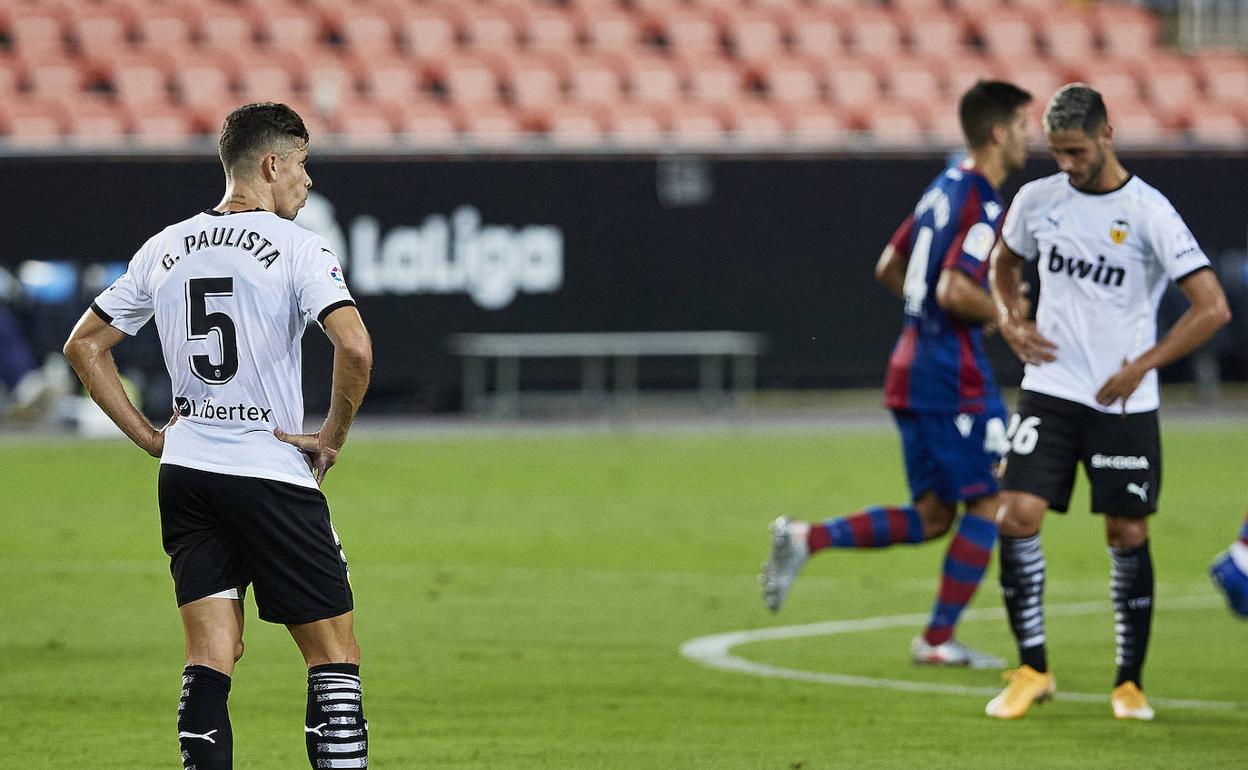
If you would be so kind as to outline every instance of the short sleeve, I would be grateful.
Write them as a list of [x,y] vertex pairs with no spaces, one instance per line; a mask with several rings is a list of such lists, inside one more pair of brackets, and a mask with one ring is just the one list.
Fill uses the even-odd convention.
[[344,274],[337,255],[331,250],[326,240],[317,235],[305,243],[299,252],[294,264],[293,282],[299,306],[304,318],[322,324],[327,314],[340,307],[355,304],[347,287]]
[[1147,245],[1170,279],[1177,282],[1188,275],[1210,265],[1209,259],[1199,245],[1196,239],[1179,214],[1169,202],[1165,201],[1149,218],[1149,224],[1146,230]]
[[912,249],[913,243],[913,234],[914,216],[912,212],[897,228],[890,239],[889,244],[898,252],[908,255]]
[[1025,184],[1018,192],[1006,213],[1001,233],[1001,237],[1006,247],[1019,256],[1029,261],[1033,261],[1038,257],[1039,247],[1033,231],[1028,226],[1028,215],[1032,196],[1031,192],[1034,188]]
[[1000,216],[1000,204],[994,200],[982,201],[978,189],[972,188],[965,198],[957,223],[957,229],[942,262],[942,269],[956,269],[966,274],[977,282],[982,283],[986,278],[988,270],[988,258],[998,235],[994,220]]
[[149,256],[150,240],[132,258],[125,273],[94,299],[91,306],[92,310],[106,322],[128,335],[134,336],[154,315],[154,300],[148,285],[151,266]]

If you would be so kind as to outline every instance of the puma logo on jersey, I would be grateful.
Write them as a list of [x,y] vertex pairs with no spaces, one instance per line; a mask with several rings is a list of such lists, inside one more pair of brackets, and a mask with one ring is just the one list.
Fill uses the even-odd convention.
[[1134,483],[1128,483],[1126,487],[1127,492],[1138,496],[1142,501],[1147,502],[1149,482],[1146,482],[1142,485],[1138,485]]
[[203,734],[197,734],[189,732],[179,732],[178,735],[179,739],[186,738],[191,738],[204,740],[215,745],[215,741],[210,737],[214,734],[219,731],[215,729]]
[[1051,246],[1047,267],[1050,273],[1064,273],[1073,278],[1086,279],[1107,286],[1112,285],[1117,287],[1122,285],[1125,275],[1125,268],[1107,265],[1105,256],[1099,254],[1097,263],[1090,263],[1081,258],[1064,256]]
[[312,727],[304,726],[305,734],[309,733],[314,734],[319,737],[324,737],[322,729],[326,727],[328,723],[320,723],[316,727]]

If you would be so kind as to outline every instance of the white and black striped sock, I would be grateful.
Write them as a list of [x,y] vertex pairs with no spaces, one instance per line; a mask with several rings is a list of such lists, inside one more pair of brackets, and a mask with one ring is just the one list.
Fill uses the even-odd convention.
[[1039,534],[1029,537],[1016,538],[1001,536],[1000,541],[1000,582],[1012,630],[1019,648],[1020,662],[1040,672],[1047,672],[1043,604],[1043,596],[1045,577],[1045,564]]
[[368,768],[367,725],[362,712],[362,691],[358,665],[341,663],[314,666],[309,669],[305,734],[308,758],[312,768]]
[[1134,548],[1109,548],[1112,566],[1111,579],[1111,595],[1115,613],[1115,627],[1118,669],[1115,686],[1130,680],[1142,689],[1141,674],[1150,634],[1153,608],[1154,576],[1148,542]]

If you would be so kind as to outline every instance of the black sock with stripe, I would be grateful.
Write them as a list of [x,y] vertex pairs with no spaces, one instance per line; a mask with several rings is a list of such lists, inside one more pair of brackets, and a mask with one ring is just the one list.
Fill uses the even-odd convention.
[[1142,689],[1142,670],[1150,634],[1153,608],[1154,576],[1148,541],[1135,548],[1109,548],[1112,564],[1111,593],[1114,609],[1118,667],[1115,686],[1131,681]]
[[367,768],[367,725],[362,713],[362,691],[358,665],[342,663],[317,665],[309,668],[305,735],[308,758],[312,768]]
[[231,681],[229,676],[206,666],[188,665],[183,670],[182,687],[177,716],[178,736],[184,770],[232,770],[232,734],[227,704]]
[[1000,573],[999,577],[1006,609],[1019,651],[1020,662],[1042,673],[1048,671],[1043,609],[1043,596],[1045,577],[1045,564],[1039,534],[1029,537],[1001,537],[999,549]]

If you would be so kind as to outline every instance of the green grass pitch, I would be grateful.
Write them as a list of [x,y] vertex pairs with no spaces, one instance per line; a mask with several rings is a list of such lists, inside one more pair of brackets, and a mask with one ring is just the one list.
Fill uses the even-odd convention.
[[[765,524],[779,513],[818,518],[905,499],[897,440],[891,433],[863,431],[464,437],[405,440],[356,437],[325,485],[352,566],[374,768],[643,768],[692,770],[854,768],[1241,767],[1248,758],[1248,628],[1215,602],[1204,568],[1237,532],[1248,497],[1248,432],[1241,427],[1168,426],[1162,510],[1152,526],[1159,604],[1144,687],[1151,696],[1231,702],[1230,710],[1160,708],[1153,724],[1115,722],[1106,703],[1060,701],[1039,706],[1021,722],[995,723],[982,716],[984,697],[914,693],[769,679],[705,668],[679,656],[679,646],[695,636],[767,626],[926,612],[932,600],[945,541],[883,552],[828,552],[813,559],[777,617],[763,609],[754,577],[766,550]],[[0,744],[4,768],[171,768],[179,766],[174,720],[183,647],[155,509],[155,463],[125,444],[6,439],[0,450]],[[1072,515],[1047,520],[1048,603],[1099,602],[1104,611],[1049,618],[1050,659],[1061,691],[1108,694],[1113,674],[1113,636],[1103,535],[1081,480]],[[237,768],[303,768],[304,670],[283,628],[260,623],[249,605],[246,653],[236,672],[231,702]],[[752,661],[815,671],[994,688],[997,672],[919,670],[908,664],[908,643],[917,626],[739,646],[734,652]],[[963,623],[960,637],[1012,658],[1006,623],[989,619]],[[999,607],[995,562],[974,607]]]

